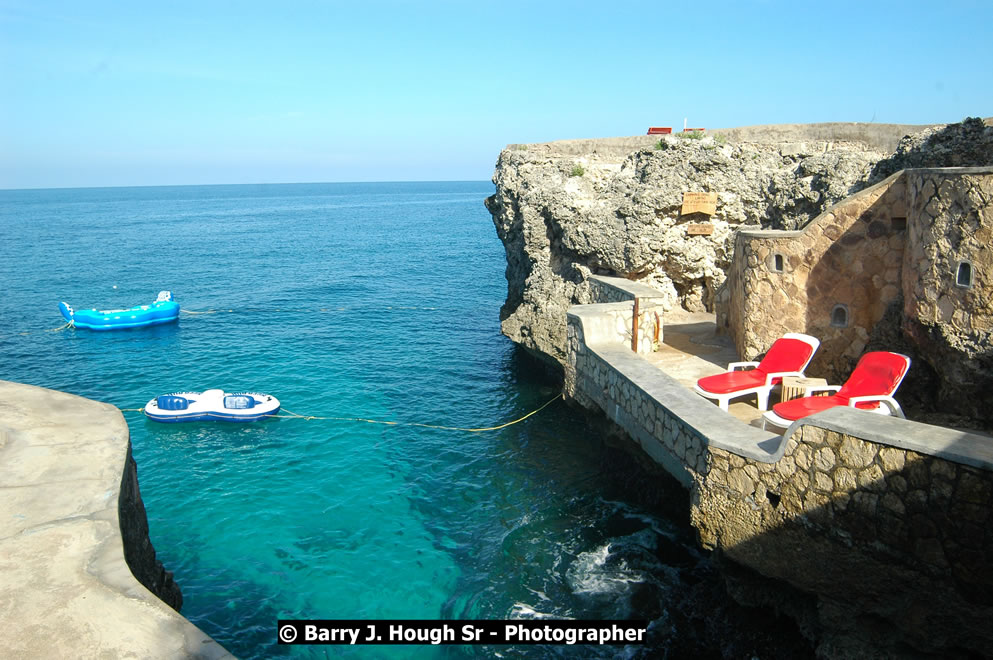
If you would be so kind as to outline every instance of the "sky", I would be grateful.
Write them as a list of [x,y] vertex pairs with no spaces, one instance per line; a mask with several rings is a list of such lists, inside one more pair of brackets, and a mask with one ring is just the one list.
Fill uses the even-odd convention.
[[193,184],[364,181],[489,180],[500,151],[508,144],[644,134],[649,126],[724,128],[762,124],[842,121],[913,124],[950,123],[970,116],[993,117],[993,0],[819,2],[763,0],[672,2],[499,0],[475,1],[289,0],[226,2],[215,0],[144,2],[0,0],[0,189]]

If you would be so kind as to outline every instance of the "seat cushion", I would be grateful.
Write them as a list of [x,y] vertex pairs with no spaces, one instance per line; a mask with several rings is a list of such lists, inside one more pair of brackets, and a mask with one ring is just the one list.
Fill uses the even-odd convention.
[[834,407],[847,405],[847,399],[841,400],[836,394],[827,396],[821,396],[803,397],[779,403],[773,405],[773,411],[781,417],[787,420],[794,421],[827,409]]
[[253,397],[249,395],[229,395],[224,397],[223,404],[224,408],[229,409],[250,409],[255,407],[255,401]]
[[176,411],[188,409],[189,404],[189,400],[183,397],[172,395],[164,395],[156,397],[156,404],[159,409],[163,410]]
[[[849,406],[849,398],[840,394],[805,397],[779,403],[773,405],[773,411],[782,418],[794,421],[832,407]],[[870,401],[856,404],[856,408],[866,410],[873,410],[879,407],[879,403]]]
[[756,370],[727,372],[698,379],[698,386],[706,392],[714,394],[726,394],[763,386],[765,382],[766,374]]

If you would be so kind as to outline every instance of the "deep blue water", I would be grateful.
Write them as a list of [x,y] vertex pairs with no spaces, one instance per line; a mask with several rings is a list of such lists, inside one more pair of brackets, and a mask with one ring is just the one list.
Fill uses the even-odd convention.
[[[482,203],[493,187],[485,182],[263,185],[0,191],[0,378],[53,388],[133,409],[168,391],[216,388],[269,392],[295,413],[465,427],[488,427],[518,418],[556,396],[558,387],[539,378],[499,331],[498,311],[506,293],[504,252]],[[674,571],[659,561],[663,545],[687,546],[675,525],[635,504],[639,500],[604,469],[601,442],[576,411],[559,402],[523,422],[495,432],[475,433],[343,421],[276,419],[250,424],[155,424],[136,412],[126,412],[153,544],[184,592],[183,614],[239,657],[357,655],[347,647],[287,647],[274,644],[277,618],[430,619],[534,617],[659,618],[659,598],[644,598],[646,584],[661,593],[676,587]],[[120,308],[150,302],[166,288],[187,311],[176,325],[107,333],[57,328],[62,322],[56,305],[63,299],[76,308]],[[631,649],[520,647],[375,647],[370,657],[614,655]]]

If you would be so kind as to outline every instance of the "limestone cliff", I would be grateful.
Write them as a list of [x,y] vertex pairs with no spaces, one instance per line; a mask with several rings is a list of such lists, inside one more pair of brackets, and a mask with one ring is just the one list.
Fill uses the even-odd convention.
[[[852,124],[815,124],[755,127],[708,131],[705,136],[649,136],[508,146],[500,155],[493,178],[497,192],[485,201],[507,253],[508,296],[501,312],[503,334],[536,354],[561,364],[564,359],[566,310],[573,304],[590,302],[589,274],[612,274],[644,282],[659,290],[668,307],[680,306],[689,310],[711,310],[732,256],[734,231],[740,227],[790,229],[799,227],[843,198],[903,167],[989,164],[989,145],[968,146],[968,136],[951,139],[936,127]],[[718,200],[715,215],[680,215],[684,192],[716,192]],[[713,227],[711,235],[689,235],[683,224],[705,222]],[[962,131],[983,130],[980,120],[970,120]]]

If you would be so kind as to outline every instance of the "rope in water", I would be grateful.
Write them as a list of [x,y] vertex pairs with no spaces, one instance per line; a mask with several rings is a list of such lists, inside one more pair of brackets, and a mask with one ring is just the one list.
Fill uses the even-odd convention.
[[[57,332],[65,329],[71,327],[71,323],[68,322],[58,327],[44,330],[44,332]],[[15,333],[21,336],[24,336],[32,334],[32,331],[23,331]]]
[[[543,410],[559,399],[564,397],[560,393],[538,408],[515,420],[496,426],[472,428],[425,424],[421,423],[376,420],[364,418],[352,417],[318,416],[304,415],[283,409],[288,415],[272,415],[271,417],[290,419],[341,421],[363,422],[373,424],[427,428],[441,430],[471,432],[482,432],[499,430],[521,422]],[[119,410],[123,412],[143,412],[144,408],[127,408]]]

